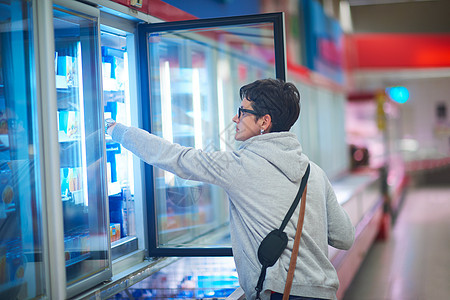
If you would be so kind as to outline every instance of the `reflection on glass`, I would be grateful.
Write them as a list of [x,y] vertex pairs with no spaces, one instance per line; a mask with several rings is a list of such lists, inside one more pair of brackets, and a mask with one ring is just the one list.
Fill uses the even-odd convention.
[[108,259],[107,255],[108,245],[104,197],[106,192],[102,175],[106,173],[102,168],[102,157],[103,153],[102,142],[103,125],[100,117],[101,105],[99,69],[97,65],[99,56],[97,27],[97,19],[55,5],[54,12],[55,40],[55,62],[58,115],[58,136],[60,148],[60,161],[61,199],[63,203],[64,237],[66,269],[68,285],[75,283],[89,276],[104,270],[108,265]]
[[[113,142],[109,135],[106,139],[107,161],[108,191],[109,201],[110,231],[110,237],[113,247],[122,243],[125,238],[136,236],[135,221],[135,215],[133,173],[132,154],[121,146],[119,143]],[[129,37],[108,32],[106,27],[101,33],[103,88],[105,118],[111,118],[123,124],[130,124],[130,107],[128,65],[127,40]]]
[[34,64],[33,43],[31,2],[27,1],[1,1],[0,6],[0,21],[2,30],[0,36],[0,196],[0,299],[21,299],[46,297],[44,267],[40,261],[42,257],[42,226],[41,205],[42,201],[39,191],[40,182],[39,178],[40,168],[38,157],[39,146],[37,142],[36,97],[32,88],[35,84],[35,73],[31,66]]
[[115,295],[115,299],[121,299],[128,298],[130,294],[135,295],[140,295],[141,299],[149,298],[160,299],[225,299],[239,287],[239,282],[234,261],[232,257],[184,257],[169,265],[141,281],[131,286],[127,290]]
[[[216,29],[186,30],[179,32],[165,32],[151,33],[148,37],[152,117],[152,132],[172,142],[208,151],[235,149],[236,145],[234,138],[235,129],[231,120],[239,103],[239,87],[256,79],[266,77],[275,78],[275,63],[273,25],[268,23]],[[216,186],[183,179],[154,167],[154,191],[157,219],[158,247],[222,247],[230,245],[228,227],[229,218],[227,197],[224,191]]]

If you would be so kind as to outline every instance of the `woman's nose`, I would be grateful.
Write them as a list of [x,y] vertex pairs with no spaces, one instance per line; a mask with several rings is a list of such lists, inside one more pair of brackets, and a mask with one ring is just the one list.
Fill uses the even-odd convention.
[[239,119],[237,116],[237,114],[235,115],[234,116],[232,119],[233,122],[238,123]]

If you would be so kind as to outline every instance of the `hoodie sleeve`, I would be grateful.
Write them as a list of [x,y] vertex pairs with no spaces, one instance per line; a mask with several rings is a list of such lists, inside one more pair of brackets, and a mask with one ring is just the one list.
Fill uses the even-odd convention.
[[189,147],[184,147],[178,144],[172,143],[154,135],[144,130],[134,127],[128,127],[119,123],[115,125],[112,134],[113,140],[118,142],[134,154],[147,163],[175,174],[182,178],[210,183],[221,186],[226,189],[231,185],[236,169],[236,165],[238,158],[233,152],[225,151],[206,152]]
[[355,229],[351,222],[350,218],[346,212],[338,202],[334,191],[331,184],[327,178],[327,209],[328,231],[328,244],[331,246],[339,249],[348,250],[353,244],[355,236]]

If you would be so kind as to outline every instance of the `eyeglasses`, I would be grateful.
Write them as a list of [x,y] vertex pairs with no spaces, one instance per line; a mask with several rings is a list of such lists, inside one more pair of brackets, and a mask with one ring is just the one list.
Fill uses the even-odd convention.
[[239,120],[241,118],[241,114],[244,113],[249,113],[257,116],[260,115],[253,110],[245,109],[241,107],[238,107],[238,110],[237,115]]

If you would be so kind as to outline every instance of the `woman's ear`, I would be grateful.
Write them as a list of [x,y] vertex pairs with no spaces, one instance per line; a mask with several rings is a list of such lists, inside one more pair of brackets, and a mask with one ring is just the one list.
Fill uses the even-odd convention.
[[268,113],[260,118],[261,124],[260,122],[261,129],[262,129],[267,133],[268,131],[269,133],[272,126],[272,122],[271,117]]

